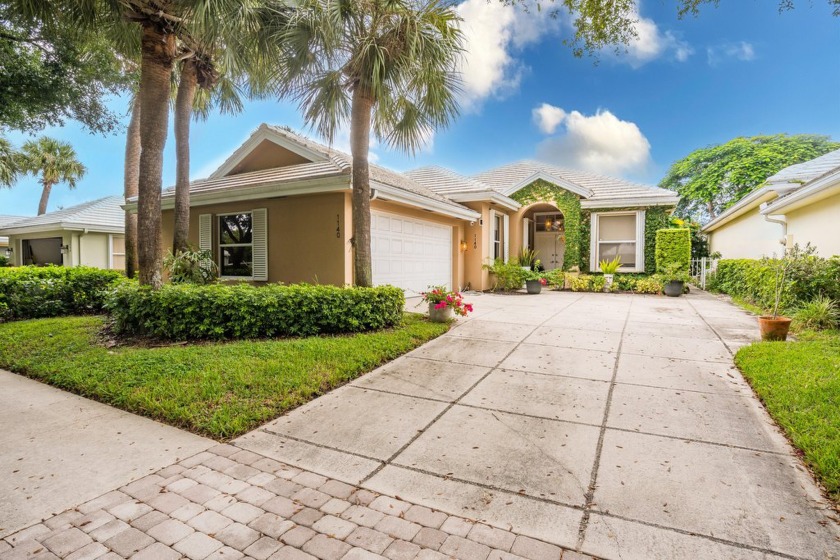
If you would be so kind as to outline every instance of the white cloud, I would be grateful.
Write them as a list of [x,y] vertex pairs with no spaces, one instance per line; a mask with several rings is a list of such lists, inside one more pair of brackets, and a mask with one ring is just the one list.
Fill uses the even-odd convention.
[[716,66],[726,59],[732,59],[740,61],[747,62],[754,60],[756,55],[754,46],[750,43],[745,41],[730,43],[707,47],[707,61],[710,66]]
[[496,1],[478,0],[466,0],[456,7],[458,15],[463,19],[461,26],[465,42],[464,51],[459,68],[461,75],[463,92],[461,102],[463,109],[467,111],[478,111],[483,100],[489,97],[502,97],[516,90],[525,69],[521,61],[515,57],[516,51],[536,42],[559,27],[558,21],[537,10],[521,10]]
[[[566,115],[558,125],[562,123],[565,129],[565,134],[543,140],[537,147],[537,158],[571,168],[591,171],[609,175],[619,175],[642,172],[650,163],[650,143],[635,123],[621,120],[608,110],[599,110],[596,114],[588,116],[576,111],[566,112],[559,108],[553,107],[555,116],[560,110]],[[539,109],[553,106],[544,104]]]
[[632,38],[627,46],[625,54],[620,57],[634,68],[638,68],[658,58],[669,55],[679,62],[684,62],[695,52],[689,43],[680,39],[671,31],[662,32],[652,19],[643,17],[637,12],[633,15],[637,22],[635,26],[636,37]]
[[532,110],[532,115],[535,122],[543,133],[548,134],[553,134],[557,128],[566,117],[566,112],[562,109],[546,103],[543,104]]

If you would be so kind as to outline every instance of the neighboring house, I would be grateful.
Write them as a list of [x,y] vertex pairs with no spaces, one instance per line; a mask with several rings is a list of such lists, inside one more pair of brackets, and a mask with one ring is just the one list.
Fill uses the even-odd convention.
[[[598,259],[620,254],[627,271],[653,270],[653,237],[657,228],[666,227],[677,198],[674,192],[528,161],[507,165],[471,178],[437,166],[401,174],[371,163],[371,233],[373,279],[376,284],[394,284],[414,294],[435,285],[482,290],[492,287],[488,272],[482,267],[496,258],[515,258],[523,247],[535,248],[546,268],[579,266],[583,270],[596,270]],[[189,238],[197,247],[212,251],[223,279],[276,282],[316,282],[343,285],[353,283],[351,184],[351,156],[280,128],[263,124],[207,179],[192,182]],[[172,245],[174,219],[174,190],[168,189],[162,195],[164,248]],[[136,198],[128,200],[126,209],[136,211]]]
[[811,160],[785,168],[767,179],[761,187],[743,198],[704,226],[702,230],[709,237],[710,251],[720,253],[725,258],[759,258],[781,253],[786,246],[813,244],[821,256],[840,255],[840,149]]
[[[0,215],[0,229],[4,228],[8,226],[17,221],[19,221],[25,218],[25,216],[5,215]],[[9,241],[8,237],[4,235],[0,235],[0,256],[5,256],[7,247],[9,246]]]
[[125,252],[124,229],[125,213],[121,206],[125,202],[121,196],[113,196],[91,201],[38,216],[20,219],[0,228],[0,235],[8,237],[12,265],[38,265],[91,266],[101,268],[123,269],[125,265]]

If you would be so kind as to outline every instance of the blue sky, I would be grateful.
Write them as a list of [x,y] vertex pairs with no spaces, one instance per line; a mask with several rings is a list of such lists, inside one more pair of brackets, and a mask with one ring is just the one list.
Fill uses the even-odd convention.
[[[739,136],[785,132],[826,134],[840,140],[840,23],[825,0],[797,0],[796,10],[778,13],[775,0],[722,0],[719,8],[705,6],[699,16],[678,20],[672,1],[641,0],[637,40],[622,54],[603,53],[597,65],[591,58],[576,59],[561,41],[571,33],[563,18],[550,19],[544,13],[515,11],[494,1],[467,0],[459,6],[469,49],[463,64],[464,91],[461,117],[447,130],[437,131],[426,149],[412,157],[374,145],[373,156],[378,163],[400,170],[436,163],[469,174],[518,159],[533,158],[650,183],[658,182],[672,162],[697,148]],[[207,176],[263,121],[303,129],[301,117],[293,103],[278,101],[249,102],[244,113],[234,116],[215,115],[192,126],[192,177]],[[63,127],[42,132],[71,142],[89,171],[73,192],[62,184],[53,188],[49,210],[122,191],[123,134],[105,137],[90,135],[73,122]],[[0,214],[35,214],[41,187],[31,177],[20,180],[14,188],[0,190]],[[168,185],[174,181],[174,142],[169,136],[163,181]],[[115,98],[112,107],[124,113],[128,102]],[[10,132],[9,139],[19,145],[28,137]],[[347,150],[346,133],[335,140],[338,148]]]

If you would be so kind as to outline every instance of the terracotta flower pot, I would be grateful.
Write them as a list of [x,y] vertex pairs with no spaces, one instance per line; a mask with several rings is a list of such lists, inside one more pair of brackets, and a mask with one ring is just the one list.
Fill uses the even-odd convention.
[[791,318],[780,316],[773,318],[773,316],[759,316],[758,321],[761,335],[761,339],[765,341],[785,341],[788,334],[791,322]]
[[429,317],[430,321],[439,323],[443,323],[449,321],[453,316],[453,312],[452,307],[448,306],[440,309],[436,309],[435,306],[437,304],[429,302]]
[[541,292],[542,284],[540,280],[527,280],[526,283],[527,294],[538,294]]

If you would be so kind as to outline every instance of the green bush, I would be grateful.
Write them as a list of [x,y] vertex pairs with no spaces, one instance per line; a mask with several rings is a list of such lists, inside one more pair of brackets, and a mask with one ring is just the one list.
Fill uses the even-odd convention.
[[157,291],[130,283],[120,286],[108,300],[107,307],[114,321],[113,328],[118,334],[141,335],[171,340],[260,338],[360,332],[394,326],[401,322],[404,304],[404,293],[398,288],[389,286],[372,288],[355,288],[304,284],[255,286],[242,283],[201,285],[187,284],[167,284]]
[[552,269],[544,273],[544,276],[548,284],[551,288],[556,290],[563,289],[564,283],[565,273],[560,269]]
[[605,286],[606,281],[603,275],[587,275],[583,274],[575,277],[571,277],[570,282],[570,287],[572,291],[579,292],[602,292]]
[[492,265],[484,265],[484,268],[494,275],[493,291],[513,291],[521,289],[525,282],[528,272],[521,267],[517,261],[510,261],[506,263],[501,259],[497,259]]
[[6,320],[51,317],[95,313],[101,312],[107,296],[116,285],[127,280],[119,271],[85,267],[71,267],[51,266],[45,267],[23,266],[10,268],[0,268],[0,320]]
[[663,284],[661,279],[655,276],[651,276],[644,278],[638,278],[635,283],[633,290],[635,293],[646,294],[661,294],[663,289]]
[[800,305],[796,311],[794,317],[797,326],[808,329],[821,330],[835,328],[838,324],[840,317],[840,311],[837,302],[825,296],[819,296],[811,301]]
[[691,256],[691,231],[687,228],[671,228],[667,229],[661,229],[656,232],[656,246],[655,250],[656,272],[663,272],[670,264],[675,263],[685,270],[689,271]]
[[12,266],[8,258],[4,255],[0,255],[0,268],[8,267]]
[[[707,285],[707,289],[740,298],[765,310],[773,309],[774,302],[774,284],[775,261],[771,259],[760,260],[746,259],[726,259],[719,261],[715,273],[710,276]],[[798,260],[793,264],[788,272],[788,279],[781,296],[780,309],[789,312],[801,305],[823,296],[836,301],[840,300],[840,257],[825,259],[811,255]]]

